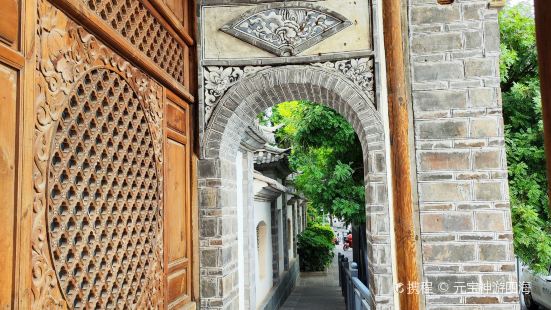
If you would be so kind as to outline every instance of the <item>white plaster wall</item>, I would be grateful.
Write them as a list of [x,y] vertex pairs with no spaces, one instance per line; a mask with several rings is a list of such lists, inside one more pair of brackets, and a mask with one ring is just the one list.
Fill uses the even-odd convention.
[[[223,6],[203,7],[202,22],[204,50],[204,59],[231,59],[254,58],[272,58],[277,56],[253,46],[219,30],[223,26],[255,6],[247,5],[239,5],[235,6]],[[370,9],[368,0],[329,0],[315,2],[315,4],[326,8],[341,14],[351,21],[352,25],[310,48],[300,54],[306,56],[368,50],[372,49],[370,30]]]
[[[256,234],[256,226],[263,220],[266,224],[267,232],[265,236],[264,244],[266,245],[266,260],[263,265],[267,268],[262,279],[260,278],[258,253],[257,242],[254,246],[256,273],[255,272],[256,288],[256,306],[259,306],[265,298],[272,287],[273,278],[272,269],[272,252],[273,254],[271,243],[271,216],[270,212],[271,206],[271,202],[259,201],[255,201],[254,206],[254,210],[255,226],[253,230]],[[254,183],[258,182],[256,179]]]
[[[243,154],[238,151],[236,159],[236,183],[237,191],[236,189],[237,197],[237,220],[238,230],[237,228],[238,236],[238,275],[245,275],[245,267],[244,230],[245,220],[244,215],[245,211],[244,206],[245,208],[243,193]],[[245,276],[240,276],[238,280],[239,298],[239,304],[241,309],[243,309],[245,304]]]
[[245,238],[244,249],[246,254],[245,259],[245,273],[244,277],[246,277],[245,284],[245,309],[251,309],[255,307],[256,303],[256,283],[255,279],[256,275],[256,270],[255,266],[256,262],[254,255],[251,255],[251,251],[256,243],[255,225],[256,223],[254,216],[254,183],[253,179],[254,167],[254,156],[252,152],[249,151],[244,153],[243,168],[244,166],[243,173],[244,175],[243,182],[245,186],[243,195],[247,198],[244,204],[244,221],[244,234]]

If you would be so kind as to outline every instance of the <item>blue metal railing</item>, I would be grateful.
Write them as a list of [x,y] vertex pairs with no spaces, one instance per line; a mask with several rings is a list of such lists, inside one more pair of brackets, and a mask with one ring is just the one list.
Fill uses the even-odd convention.
[[355,262],[349,263],[348,258],[340,253],[338,254],[339,284],[341,288],[342,294],[345,299],[346,307],[347,310],[370,310],[375,308],[373,296],[367,286],[359,280],[357,264]]

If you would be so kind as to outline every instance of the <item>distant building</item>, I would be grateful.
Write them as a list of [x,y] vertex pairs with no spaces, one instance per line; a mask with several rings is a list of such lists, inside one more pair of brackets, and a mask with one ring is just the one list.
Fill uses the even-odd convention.
[[[271,145],[275,141],[272,133],[258,126],[251,126],[247,132],[249,137],[246,141],[255,141],[255,143],[242,144],[238,156],[242,163],[237,170],[237,192],[245,194],[237,196],[238,206],[242,204],[237,220],[238,234],[238,259],[240,279],[239,283],[240,301],[246,308],[267,309],[275,309],[283,303],[294,287],[299,271],[296,242],[297,235],[306,227],[306,201],[296,194],[288,178],[290,174],[287,157],[290,150],[280,149]],[[250,249],[255,249],[253,254]]]

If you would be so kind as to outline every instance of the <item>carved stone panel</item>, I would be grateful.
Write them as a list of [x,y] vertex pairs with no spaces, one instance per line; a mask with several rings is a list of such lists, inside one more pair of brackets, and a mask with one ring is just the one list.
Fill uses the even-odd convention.
[[368,96],[371,101],[370,103],[376,106],[375,101],[375,83],[374,79],[375,75],[374,66],[374,59],[372,58],[355,58],[338,61],[332,61],[321,63],[315,63],[313,65],[337,70],[361,88]]
[[245,13],[241,16],[221,28],[221,30],[253,45],[279,56],[291,56],[296,55],[347,27],[353,24],[343,16],[337,13],[321,7],[309,4],[291,2],[280,4],[271,4],[259,7]]
[[270,67],[271,66],[257,66],[235,67],[225,67],[209,66],[203,72],[205,83],[205,123],[208,122],[219,100],[231,86],[235,85],[242,77],[249,75]]
[[[236,84],[243,78],[271,67],[272,66],[255,66],[233,67],[206,66],[203,71],[204,83],[204,122],[206,127],[220,100],[230,88]],[[313,63],[309,65],[327,68],[333,70],[337,73],[340,74],[360,87],[367,96],[369,103],[376,107],[375,100],[375,77],[374,61],[373,57],[367,57],[363,58],[354,58],[336,61],[331,61],[320,63]]]
[[34,199],[32,229],[32,309],[77,308],[141,308],[154,309],[163,307],[163,241],[162,237],[163,181],[163,129],[162,87],[119,56],[45,0],[40,0],[38,4],[37,57],[33,177]]

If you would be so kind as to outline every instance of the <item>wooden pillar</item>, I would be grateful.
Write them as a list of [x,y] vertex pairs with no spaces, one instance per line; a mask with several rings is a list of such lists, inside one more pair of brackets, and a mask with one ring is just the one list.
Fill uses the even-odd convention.
[[[551,32],[548,30],[551,29],[551,6],[548,0],[534,0],[535,11],[536,33],[539,63],[539,72],[541,83],[542,112],[544,127],[545,148],[547,165],[548,191],[549,198],[551,201]],[[551,211],[551,203],[549,207]]]
[[[401,0],[382,0],[383,16],[383,25],[387,75],[389,122],[390,128],[391,160],[393,195],[393,202],[395,222],[396,247],[398,282],[402,284],[407,288],[408,283],[419,283],[419,279],[416,260],[416,246],[414,224],[414,216],[410,170],[409,133],[408,100],[406,87],[403,40],[401,22]],[[407,289],[399,295],[400,310],[408,310],[419,309],[419,294],[407,294]]]

